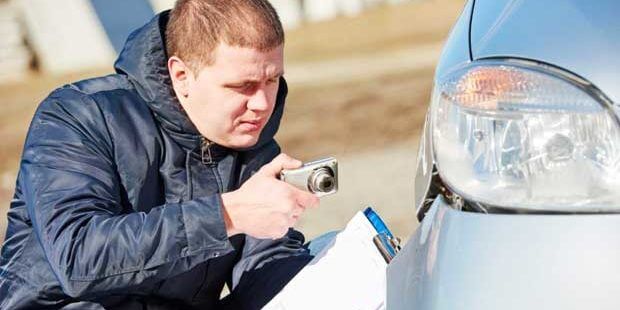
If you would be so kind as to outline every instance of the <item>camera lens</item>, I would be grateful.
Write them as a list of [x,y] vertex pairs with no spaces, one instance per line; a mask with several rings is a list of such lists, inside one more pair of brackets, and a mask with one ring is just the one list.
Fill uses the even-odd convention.
[[312,173],[309,179],[309,188],[311,192],[321,192],[325,193],[334,190],[335,184],[334,177],[330,169],[326,168],[322,168],[317,170]]

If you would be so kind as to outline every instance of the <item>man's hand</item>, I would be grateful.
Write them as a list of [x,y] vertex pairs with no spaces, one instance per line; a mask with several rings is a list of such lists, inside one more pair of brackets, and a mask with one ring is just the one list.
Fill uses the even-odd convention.
[[315,207],[319,205],[319,199],[312,193],[298,189],[293,186],[279,180],[278,176],[283,169],[293,169],[301,167],[301,161],[292,158],[284,154],[280,154],[271,162],[263,167],[243,184],[240,189],[222,195],[226,225],[227,232],[229,236],[240,233],[244,233],[253,237],[265,239],[270,238],[274,239],[282,237],[286,234],[289,228],[294,226],[305,209],[309,207]]

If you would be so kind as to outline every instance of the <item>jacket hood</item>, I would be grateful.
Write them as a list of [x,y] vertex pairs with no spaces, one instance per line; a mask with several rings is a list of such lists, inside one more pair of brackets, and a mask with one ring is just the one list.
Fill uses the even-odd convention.
[[[124,47],[114,65],[117,73],[127,75],[163,127],[183,143],[196,146],[199,140],[200,134],[197,129],[181,106],[174,92],[167,67],[167,54],[165,48],[165,31],[169,16],[169,10],[157,15],[149,22],[129,35]],[[274,110],[256,145],[246,150],[257,149],[271,141],[277,132],[283,113],[285,100],[288,90],[285,80],[281,79]]]

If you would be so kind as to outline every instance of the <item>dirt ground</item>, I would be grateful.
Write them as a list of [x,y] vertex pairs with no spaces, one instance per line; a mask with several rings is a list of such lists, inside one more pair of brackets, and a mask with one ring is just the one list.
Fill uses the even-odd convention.
[[[277,137],[284,151],[303,160],[310,160],[325,156],[335,156],[340,160],[341,191],[336,195],[323,199],[321,208],[309,212],[299,223],[299,227],[310,238],[328,230],[340,229],[355,212],[367,205],[373,205],[398,235],[406,238],[417,224],[413,214],[413,182],[416,142],[431,91],[434,67],[442,43],[463,6],[463,0],[427,1],[412,2],[393,7],[378,7],[354,18],[343,17],[333,21],[307,25],[287,33],[286,66],[291,75],[289,79],[290,91],[284,119]],[[26,81],[0,86],[0,200],[0,241],[4,237],[5,216],[12,194],[23,142],[30,119],[38,103],[54,88],[68,82],[109,72],[109,68],[56,77],[35,73]]]

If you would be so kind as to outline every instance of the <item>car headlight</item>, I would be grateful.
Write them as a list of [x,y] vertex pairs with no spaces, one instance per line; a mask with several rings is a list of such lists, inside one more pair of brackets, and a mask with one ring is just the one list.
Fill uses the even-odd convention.
[[620,211],[620,125],[608,102],[585,81],[551,67],[520,61],[496,61],[476,62],[449,75],[436,85],[432,99],[431,112],[432,144],[436,166],[442,181],[455,193],[466,199],[494,206],[530,210],[580,212]]

